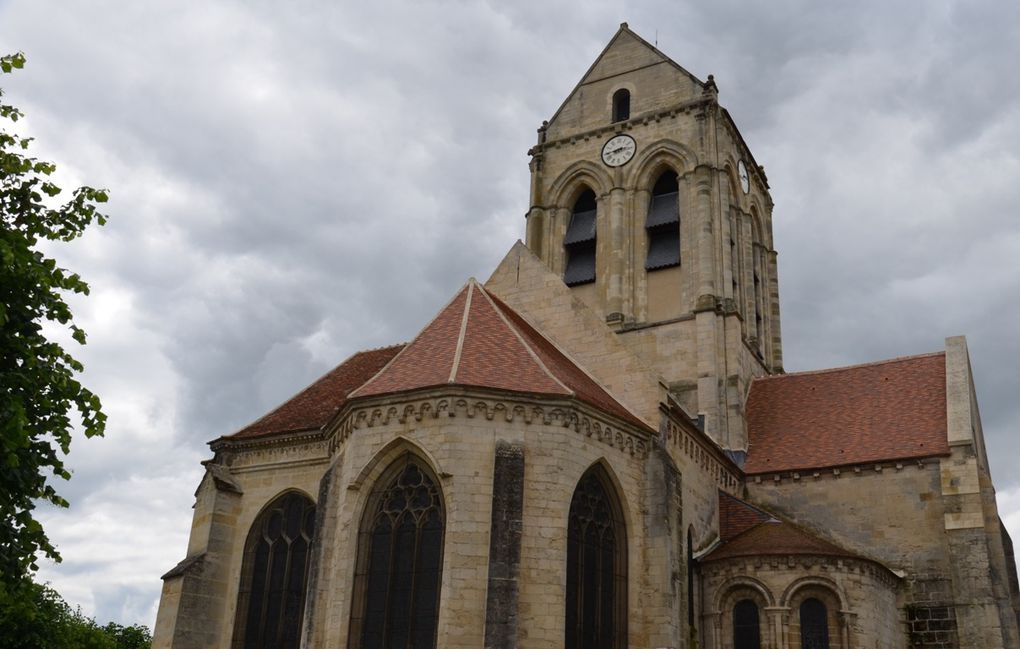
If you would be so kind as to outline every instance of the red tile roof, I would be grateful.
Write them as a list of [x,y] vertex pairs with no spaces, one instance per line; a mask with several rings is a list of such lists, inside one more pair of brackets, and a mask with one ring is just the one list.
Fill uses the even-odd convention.
[[702,558],[701,562],[707,562],[738,557],[788,555],[806,555],[860,558],[855,554],[818,537],[798,526],[778,519],[767,512],[719,490],[719,513],[721,545]]
[[358,352],[277,408],[229,437],[234,439],[258,437],[275,434],[317,429],[325,425],[348,400],[349,393],[374,375],[405,346],[401,344],[384,348]]
[[768,513],[722,491],[718,491],[720,539],[724,542],[761,523],[775,519]]
[[923,457],[948,453],[945,375],[945,354],[941,352],[849,367],[761,378],[753,380],[747,405],[749,447],[744,470],[748,474],[833,467],[851,464]]
[[515,392],[576,398],[605,412],[645,428],[645,424],[621,404],[593,379],[507,305],[489,293],[472,278],[447,306],[380,372],[351,394],[351,398],[381,395],[449,384],[489,388]]
[[734,538],[718,547],[701,559],[702,563],[738,557],[806,555],[840,557],[863,558],[851,552],[815,536],[801,528],[790,523],[774,519],[758,524],[746,530]]

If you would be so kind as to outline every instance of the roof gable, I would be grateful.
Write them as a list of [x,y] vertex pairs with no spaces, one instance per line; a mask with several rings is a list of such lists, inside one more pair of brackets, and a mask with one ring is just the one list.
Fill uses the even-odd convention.
[[693,98],[703,91],[702,82],[655,47],[632,31],[624,22],[549,121],[546,135],[552,140],[591,128],[608,124],[611,96],[612,92],[623,83],[632,91],[631,115],[668,107]]
[[948,453],[945,354],[941,352],[849,367],[761,378],[753,380],[746,408],[749,446],[744,470],[748,474],[830,467],[886,460],[917,458]]
[[719,517],[720,539],[725,542],[737,536],[747,530],[761,523],[777,520],[766,512],[720,490],[718,494],[719,500]]

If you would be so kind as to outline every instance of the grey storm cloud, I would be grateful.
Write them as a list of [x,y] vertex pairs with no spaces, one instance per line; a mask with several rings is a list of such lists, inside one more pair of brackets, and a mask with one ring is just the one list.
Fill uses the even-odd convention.
[[46,514],[48,528],[65,556],[64,564],[45,567],[41,576],[102,620],[153,623],[162,573],[183,557],[206,442],[252,421],[356,350],[410,339],[470,275],[484,279],[523,230],[528,201],[527,148],[622,20],[700,78],[714,73],[726,105],[772,185],[787,370],[814,369],[937,350],[947,335],[968,335],[1002,511],[1014,534],[1020,532],[1020,480],[1010,468],[1020,453],[1016,323],[1020,321],[1020,230],[1015,223],[1020,194],[1020,47],[1015,38],[1020,6],[1012,2],[646,2],[304,2],[289,4],[211,0],[204,3],[0,1],[0,44],[28,54],[27,70],[1,79],[9,99],[29,113],[24,128],[37,139],[35,155],[58,162],[65,185],[85,182],[111,188],[110,224],[53,253],[92,283],[93,295],[74,304],[90,343],[80,350],[88,384],[102,396],[111,419],[106,440],[77,441],[69,460],[75,477],[63,487],[73,508]]

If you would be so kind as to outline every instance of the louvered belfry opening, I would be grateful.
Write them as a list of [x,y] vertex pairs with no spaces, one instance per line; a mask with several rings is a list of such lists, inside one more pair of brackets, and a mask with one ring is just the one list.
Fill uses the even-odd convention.
[[379,481],[380,486],[371,497],[360,531],[349,646],[353,649],[435,648],[439,605],[444,529],[443,499],[435,478],[409,453],[394,465]]
[[648,250],[645,267],[649,271],[680,265],[680,234],[679,195],[677,176],[673,171],[665,171],[658,179],[653,188],[646,221],[646,229],[648,241]]
[[597,205],[595,192],[587,188],[579,197],[574,205],[564,241],[566,257],[566,266],[564,274],[564,282],[569,286],[579,285],[594,282],[596,277],[596,223]]
[[733,625],[734,649],[761,649],[759,611],[757,604],[751,599],[743,599],[736,603],[733,612]]
[[611,486],[602,470],[596,467],[585,474],[580,481],[571,502],[568,526],[565,644],[566,649],[621,649],[626,646],[626,535],[619,507],[611,494]]
[[299,493],[289,492],[277,498],[257,517],[250,530],[244,551],[233,642],[233,649],[295,649],[299,646],[307,580],[309,550],[315,523],[315,503]]
[[826,605],[816,598],[808,598],[800,605],[801,649],[829,649],[828,619]]
[[631,96],[629,90],[625,89],[619,89],[613,95],[613,104],[612,123],[629,120],[630,116],[630,104]]

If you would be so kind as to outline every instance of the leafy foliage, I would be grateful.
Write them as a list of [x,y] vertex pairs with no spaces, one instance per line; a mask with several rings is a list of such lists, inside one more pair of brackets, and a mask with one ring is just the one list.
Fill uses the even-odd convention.
[[[33,138],[19,136],[5,127],[24,116],[18,109],[5,103],[0,89],[0,119],[5,120],[0,133],[0,584],[12,587],[33,574],[39,554],[59,560],[57,552],[32,512],[39,499],[65,508],[68,504],[51,485],[53,477],[70,478],[61,458],[68,453],[74,424],[70,413],[76,409],[86,437],[104,434],[105,420],[99,398],[75,379],[83,366],[60,346],[43,335],[43,325],[48,322],[68,327],[74,341],[85,344],[85,333],[72,322],[72,314],[63,296],[67,293],[88,294],[89,287],[78,275],[61,268],[37,248],[40,241],[70,241],[80,236],[92,222],[106,222],[96,205],[107,201],[106,191],[80,186],[63,205],[54,199],[62,192],[50,179],[56,168],[54,164],[26,156]],[[0,72],[5,74],[24,67],[25,57],[20,54],[0,56]]]
[[136,625],[125,627],[111,622],[102,628],[92,619],[81,613],[80,609],[72,609],[53,588],[26,580],[12,587],[0,583],[0,638],[5,649],[148,649],[151,645],[151,635],[147,627]]

